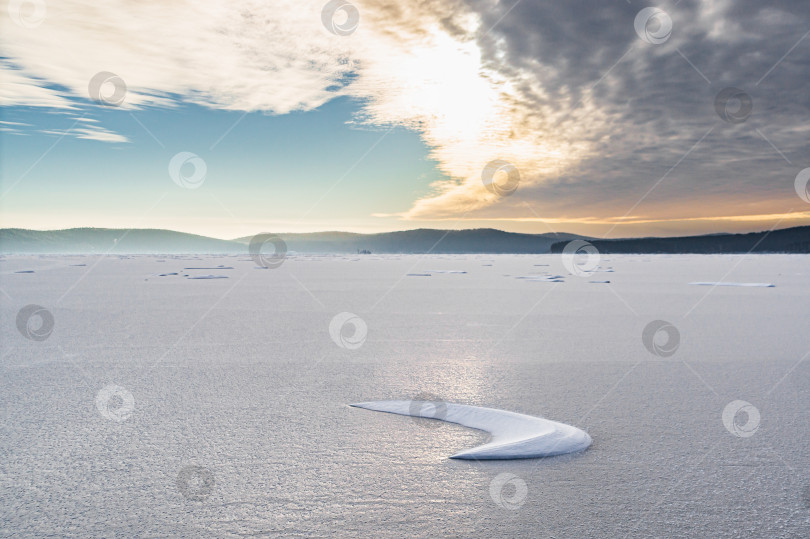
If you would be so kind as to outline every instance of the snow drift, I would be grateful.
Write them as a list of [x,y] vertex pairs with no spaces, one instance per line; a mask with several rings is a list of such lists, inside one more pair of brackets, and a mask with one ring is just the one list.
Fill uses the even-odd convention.
[[488,443],[453,455],[449,458],[464,459],[514,459],[552,456],[579,451],[589,447],[592,441],[587,433],[575,427],[543,418],[496,409],[451,403],[420,401],[395,400],[355,403],[350,406],[395,414],[441,420],[488,432],[493,437]]

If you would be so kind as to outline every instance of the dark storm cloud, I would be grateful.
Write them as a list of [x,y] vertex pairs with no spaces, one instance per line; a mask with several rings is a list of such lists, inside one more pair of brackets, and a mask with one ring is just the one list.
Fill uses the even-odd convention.
[[[575,100],[586,99],[586,89],[593,87],[593,101],[612,116],[610,138],[604,141],[598,158],[591,158],[557,180],[526,188],[523,195],[534,201],[543,214],[562,213],[574,216],[622,215],[677,162],[684,159],[632,214],[669,218],[691,208],[696,212],[712,201],[725,204],[718,212],[729,215],[783,211],[800,204],[793,191],[793,180],[798,170],[810,165],[807,124],[810,119],[810,41],[810,11],[805,3],[797,1],[683,2],[657,5],[673,19],[672,35],[666,42],[657,45],[643,42],[632,26],[637,13],[649,4],[598,1],[538,2],[523,0],[501,19],[511,3],[492,11],[482,2],[478,7],[485,21],[482,28],[495,27],[478,40],[490,65],[507,72],[536,71],[549,97],[540,98],[526,89],[525,99],[552,101],[573,95]],[[726,87],[737,87],[751,96],[753,111],[747,120],[736,125],[724,122],[715,110],[715,96]],[[705,135],[703,140],[686,158],[682,157]],[[507,201],[517,211],[521,200]],[[505,207],[483,210],[493,215]]]

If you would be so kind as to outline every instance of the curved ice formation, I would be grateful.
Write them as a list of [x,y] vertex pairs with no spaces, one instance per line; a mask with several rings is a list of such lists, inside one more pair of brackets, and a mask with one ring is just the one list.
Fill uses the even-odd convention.
[[397,400],[399,401],[378,401],[357,403],[350,406],[403,415],[441,420],[488,432],[493,436],[489,442],[474,448],[454,454],[449,458],[462,459],[514,459],[544,457],[570,453],[586,449],[592,442],[591,437],[585,432],[575,427],[547,419],[497,409],[450,403],[438,402]]

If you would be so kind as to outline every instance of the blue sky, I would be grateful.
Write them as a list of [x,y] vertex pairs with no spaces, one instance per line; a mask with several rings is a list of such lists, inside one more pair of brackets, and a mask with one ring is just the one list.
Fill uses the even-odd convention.
[[[0,226],[47,229],[83,226],[168,228],[225,238],[269,232],[340,230],[368,232],[426,227],[447,228],[491,227],[524,232],[566,231],[600,237],[663,235],[762,230],[810,223],[810,77],[810,11],[798,0],[685,0],[648,5],[631,2],[522,2],[518,0],[435,0],[411,5],[375,0],[292,0],[115,1],[102,5],[86,0],[2,2],[0,25],[0,149]],[[205,176],[191,188],[179,176],[196,174],[194,163],[205,164]],[[172,159],[185,164],[170,176]]]
[[[4,225],[43,229],[79,226],[126,227],[145,226],[174,229],[222,237],[245,236],[263,227],[286,231],[337,229],[363,231],[400,228],[389,218],[374,218],[371,214],[404,212],[411,201],[428,192],[430,183],[442,178],[417,132],[400,127],[376,127],[353,124],[357,101],[343,96],[311,111],[277,115],[217,110],[191,104],[132,111],[88,105],[70,116],[30,107],[3,108],[2,121],[27,123],[2,136],[2,164]],[[172,156],[181,151],[193,152],[205,160],[208,172],[200,188],[184,189],[173,182],[167,169]],[[126,142],[104,142],[42,132],[68,130],[82,116],[96,120],[105,128],[127,138]],[[13,184],[29,170],[22,181]]]

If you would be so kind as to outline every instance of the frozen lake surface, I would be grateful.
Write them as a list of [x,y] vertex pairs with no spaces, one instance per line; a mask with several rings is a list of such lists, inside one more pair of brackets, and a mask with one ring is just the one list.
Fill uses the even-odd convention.
[[[398,537],[472,536],[489,537],[808,537],[810,529],[810,257],[801,255],[641,256],[603,255],[595,271],[572,276],[558,256],[364,256],[350,257],[289,256],[278,269],[259,269],[249,257],[177,256],[5,256],[0,262],[1,347],[0,536],[226,536]],[[414,399],[482,406],[552,419],[585,430],[594,442],[586,451],[541,459],[482,461],[447,458],[488,441],[485,433],[445,422],[357,410],[348,403]],[[722,283],[767,283],[775,286],[715,286]]]

